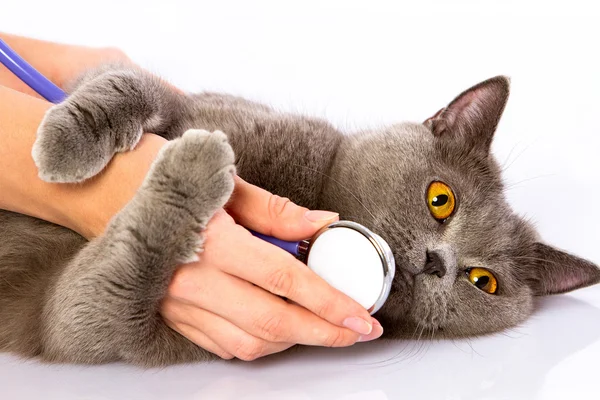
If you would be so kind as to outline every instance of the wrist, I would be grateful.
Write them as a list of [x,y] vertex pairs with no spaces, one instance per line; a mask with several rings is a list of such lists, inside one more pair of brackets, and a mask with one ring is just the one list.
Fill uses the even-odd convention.
[[111,218],[131,200],[143,181],[152,163],[166,140],[153,134],[144,134],[135,149],[129,152],[117,154],[101,174],[82,183],[76,184],[60,184],[43,182],[38,176],[38,171],[31,156],[31,151],[39,124],[50,105],[46,102],[0,86],[0,172],[0,208],[32,216],[64,226],[76,231],[88,238],[92,238],[102,233]]
[[81,184],[73,185],[72,190],[76,191],[71,198],[74,200],[69,204],[65,204],[62,210],[63,218],[71,228],[90,240],[103,232],[110,221],[133,197],[143,182],[152,164],[161,148],[166,144],[166,139],[153,134],[144,134],[135,149],[124,153],[118,153],[103,171],[97,176]]

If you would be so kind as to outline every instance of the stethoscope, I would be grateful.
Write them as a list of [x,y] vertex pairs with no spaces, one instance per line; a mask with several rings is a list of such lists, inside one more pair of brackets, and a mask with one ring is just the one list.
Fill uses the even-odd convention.
[[295,242],[289,242],[254,232],[252,234],[277,246],[295,256],[331,285],[356,301],[373,314],[381,308],[389,295],[395,273],[395,263],[392,251],[387,243],[379,236],[360,224],[349,221],[338,221],[327,225],[318,231],[311,239]]
[[[325,226],[310,239],[294,242],[290,242],[253,232],[254,235],[294,255],[331,285],[356,301],[373,314],[382,307],[389,295],[395,273],[395,261],[389,245],[379,236],[360,224],[348,221],[338,221]],[[51,103],[58,103],[68,96],[65,92],[40,73],[9,47],[4,41],[0,38],[0,62],[35,91]]]

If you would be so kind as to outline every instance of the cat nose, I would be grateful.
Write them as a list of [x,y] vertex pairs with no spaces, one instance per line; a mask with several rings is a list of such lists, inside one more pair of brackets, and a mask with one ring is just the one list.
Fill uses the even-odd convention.
[[436,251],[431,251],[427,250],[426,255],[426,261],[425,266],[422,272],[428,274],[432,275],[436,275],[440,278],[444,277],[446,273],[446,268],[443,257]]

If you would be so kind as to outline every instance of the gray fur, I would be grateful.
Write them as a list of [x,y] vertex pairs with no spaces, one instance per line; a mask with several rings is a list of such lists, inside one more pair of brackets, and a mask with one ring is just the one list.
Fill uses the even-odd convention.
[[[100,172],[116,152],[134,148],[142,131],[151,131],[173,140],[158,158],[137,196],[113,219],[104,235],[89,243],[67,229],[21,215],[0,211],[0,345],[0,349],[59,362],[94,363],[121,360],[147,366],[205,360],[211,356],[169,329],[158,316],[158,307],[176,265],[190,258],[200,243],[197,236],[216,209],[222,206],[232,190],[233,155],[222,134],[193,131],[175,140],[190,128],[225,132],[235,153],[237,173],[246,180],[310,208],[331,209],[378,232],[392,246],[398,267],[390,299],[377,315],[389,337],[455,337],[485,334],[514,326],[531,315],[535,296],[560,293],[599,282],[600,272],[595,265],[541,243],[534,229],[510,209],[504,197],[500,171],[489,151],[493,135],[508,97],[508,79],[499,76],[470,88],[424,123],[402,123],[382,130],[343,135],[324,120],[276,112],[266,106],[232,96],[213,93],[186,95],[175,92],[158,79],[136,69],[109,66],[89,72],[76,82],[73,94],[63,103],[52,108],[41,125],[33,154],[43,180],[76,183]],[[431,217],[424,197],[428,186],[435,179],[451,186],[457,198],[456,212],[442,224]],[[490,269],[500,282],[497,294],[487,294],[467,281],[465,270],[471,266]],[[445,274],[426,273],[427,252],[435,252],[444,265]]]

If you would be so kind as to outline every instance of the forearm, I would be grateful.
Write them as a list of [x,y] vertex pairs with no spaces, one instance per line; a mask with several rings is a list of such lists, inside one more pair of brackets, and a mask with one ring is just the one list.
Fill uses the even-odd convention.
[[152,162],[166,140],[154,135],[145,135],[134,151],[117,155],[100,175],[82,184],[53,184],[44,182],[37,177],[37,169],[31,156],[31,149],[34,142],[37,129],[46,111],[52,104],[0,86],[0,208],[33,216],[68,227],[89,238],[96,236],[102,232],[109,219],[115,214],[131,199],[143,180]]
[[[64,87],[66,83],[74,79],[85,70],[105,62],[129,62],[127,56],[118,49],[110,48],[95,48],[62,44],[23,37],[0,32],[0,37],[23,58],[54,83],[60,87]],[[40,98],[41,97],[4,67],[0,64],[0,85]]]

